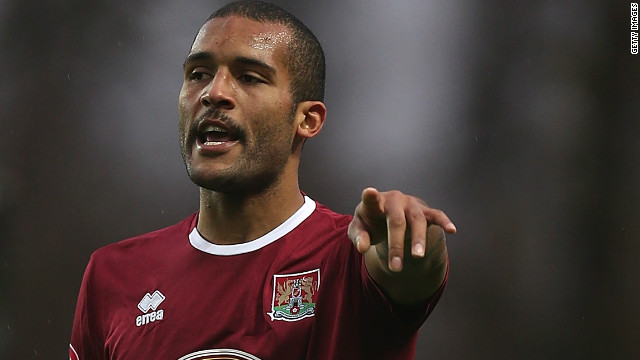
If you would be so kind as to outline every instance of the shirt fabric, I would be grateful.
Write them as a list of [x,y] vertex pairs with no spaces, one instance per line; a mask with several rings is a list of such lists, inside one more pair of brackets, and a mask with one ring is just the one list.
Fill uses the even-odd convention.
[[70,358],[83,360],[104,359],[176,359],[185,360],[208,359],[414,359],[417,331],[438,301],[447,280],[426,304],[410,309],[394,306],[375,284],[367,272],[362,255],[358,253],[347,235],[347,227],[353,217],[335,213],[305,196],[305,203],[294,215],[272,231],[250,242],[233,245],[217,245],[207,242],[196,230],[198,213],[193,214],[176,225],[106,246],[93,253],[85,272],[78,299],[71,339]]

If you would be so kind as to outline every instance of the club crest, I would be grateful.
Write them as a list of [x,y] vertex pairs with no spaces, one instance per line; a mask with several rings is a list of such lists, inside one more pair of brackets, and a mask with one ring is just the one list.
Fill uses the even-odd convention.
[[320,282],[320,273],[319,269],[293,274],[274,274],[273,288],[273,292],[271,304],[271,312],[268,313],[272,321],[276,320],[295,321],[315,315],[315,309],[317,293]]

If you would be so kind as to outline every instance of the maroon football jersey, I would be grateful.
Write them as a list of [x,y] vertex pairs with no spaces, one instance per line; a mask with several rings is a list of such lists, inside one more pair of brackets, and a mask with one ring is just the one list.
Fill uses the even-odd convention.
[[336,214],[305,196],[305,204],[284,223],[258,239],[238,245],[216,245],[208,242],[196,231],[197,213],[173,226],[107,246],[96,251],[88,264],[80,290],[71,339],[70,358],[83,360],[106,359],[263,359],[413,359],[417,331],[437,302],[445,284],[426,305],[413,309],[394,307],[368,276],[362,255],[357,252],[347,236],[347,228],[352,216]]

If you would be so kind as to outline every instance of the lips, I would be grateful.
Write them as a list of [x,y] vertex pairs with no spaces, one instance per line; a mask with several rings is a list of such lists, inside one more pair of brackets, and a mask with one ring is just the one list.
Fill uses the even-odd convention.
[[216,119],[205,118],[199,122],[196,128],[195,134],[197,150],[201,153],[215,155],[228,151],[230,147],[238,143],[242,139],[243,131],[231,121],[224,121]]

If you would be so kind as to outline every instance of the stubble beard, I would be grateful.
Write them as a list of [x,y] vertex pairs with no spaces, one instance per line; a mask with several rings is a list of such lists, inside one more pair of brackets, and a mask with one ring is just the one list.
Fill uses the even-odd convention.
[[[292,150],[289,136],[291,132],[291,126],[296,109],[292,109],[285,122],[280,119],[276,119],[278,126],[262,126],[253,135],[253,139],[259,139],[263,143],[258,145],[255,141],[247,140],[246,136],[241,139],[240,143],[243,147],[242,152],[229,167],[218,171],[196,170],[192,165],[192,152],[195,139],[194,130],[198,122],[189,129],[185,129],[185,121],[184,114],[180,111],[180,142],[182,155],[189,179],[203,189],[215,192],[231,195],[238,195],[244,197],[267,192],[276,187],[281,180],[288,160]],[[226,116],[225,123],[238,127],[237,122]],[[270,121],[268,117],[262,121]]]

